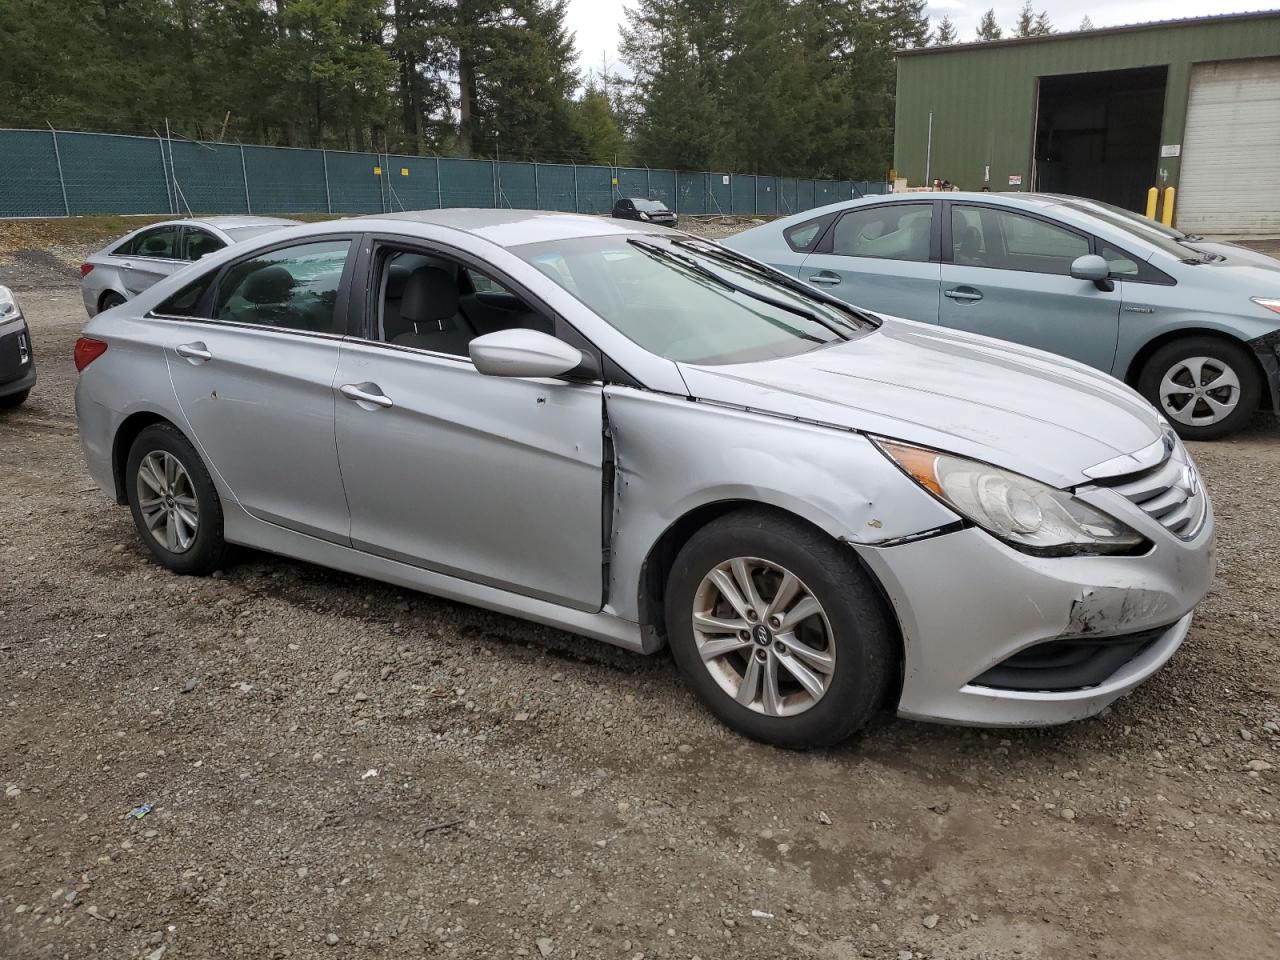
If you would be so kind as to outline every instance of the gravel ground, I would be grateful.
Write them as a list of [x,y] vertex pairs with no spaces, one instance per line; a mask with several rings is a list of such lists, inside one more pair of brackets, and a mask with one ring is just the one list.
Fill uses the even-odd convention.
[[[1218,507],[1221,571],[1185,645],[1166,669],[1099,718],[1052,730],[991,732],[935,727],[885,717],[840,750],[789,754],[738,739],[712,722],[683,687],[667,655],[643,658],[541,627],[285,559],[247,552],[217,579],[179,579],[148,561],[124,510],[108,503],[82,470],[75,432],[71,346],[85,319],[73,284],[38,284],[0,263],[0,281],[22,283],[42,378],[27,406],[0,417],[0,928],[0,958],[434,957],[719,958],[1188,958],[1280,956],[1280,804],[1275,793],[1280,779],[1280,512],[1273,484],[1280,471],[1280,426],[1265,416],[1235,439],[1194,449]],[[144,801],[155,805],[145,820],[125,816]]]

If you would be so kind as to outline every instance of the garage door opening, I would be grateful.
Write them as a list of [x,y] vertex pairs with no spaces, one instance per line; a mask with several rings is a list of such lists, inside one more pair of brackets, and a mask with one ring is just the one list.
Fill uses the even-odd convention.
[[1167,74],[1166,66],[1039,78],[1035,146],[1035,190],[1069,194],[1100,200],[1140,212],[1145,209],[1147,190],[1156,183]]

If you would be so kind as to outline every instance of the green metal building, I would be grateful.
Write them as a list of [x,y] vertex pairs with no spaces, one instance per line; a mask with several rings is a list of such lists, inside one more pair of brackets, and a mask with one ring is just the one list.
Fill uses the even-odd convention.
[[963,189],[1039,191],[1078,194],[1143,212],[1150,187],[1176,187],[1176,225],[1190,233],[1280,233],[1280,10],[1196,18],[1037,37],[902,50],[897,59],[895,175],[919,187],[941,178]]

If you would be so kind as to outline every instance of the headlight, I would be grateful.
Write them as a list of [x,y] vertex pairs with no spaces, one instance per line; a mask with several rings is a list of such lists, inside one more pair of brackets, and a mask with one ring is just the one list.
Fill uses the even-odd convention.
[[641,211],[639,214],[639,218],[646,221],[650,219],[649,214],[645,212]]
[[0,285],[0,323],[5,323],[22,315],[16,299],[13,293],[8,287]]
[[1024,552],[1047,556],[1085,554],[1131,553],[1146,542],[1142,536],[1125,525],[1066,492],[1015,473],[952,454],[880,438],[872,438],[876,445],[910,477],[945,504],[993,536]]
[[1265,298],[1259,297],[1255,297],[1251,300],[1257,304],[1276,313],[1280,313],[1280,299]]

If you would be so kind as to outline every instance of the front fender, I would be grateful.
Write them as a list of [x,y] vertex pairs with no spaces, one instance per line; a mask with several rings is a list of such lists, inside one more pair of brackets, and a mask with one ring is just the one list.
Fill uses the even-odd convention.
[[606,410],[614,447],[615,479],[611,509],[610,604],[620,616],[638,620],[638,600],[644,561],[664,533],[691,512],[711,504],[734,500],[771,506],[798,516],[840,540],[867,545],[904,538],[956,522],[957,516],[910,481],[862,435],[852,431],[624,387],[606,388]]

